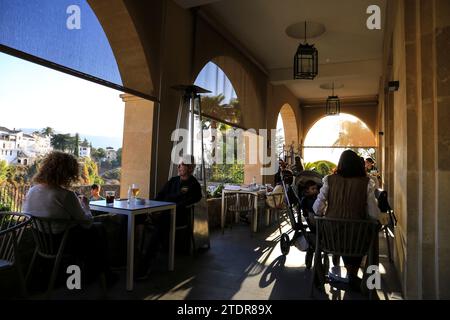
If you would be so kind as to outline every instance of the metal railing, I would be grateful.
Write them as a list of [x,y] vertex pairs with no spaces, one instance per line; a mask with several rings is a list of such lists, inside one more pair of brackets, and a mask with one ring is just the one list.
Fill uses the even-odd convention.
[[[4,211],[21,212],[25,199],[26,195],[29,190],[31,186],[30,184],[21,184],[8,182],[4,182],[0,184],[0,211]],[[71,189],[74,191],[83,194],[88,197],[90,196],[90,185],[86,186],[76,186]],[[105,191],[116,191],[116,194],[120,194],[120,185],[105,185],[101,187],[101,192],[103,195]]]
[[25,197],[30,187],[30,184],[19,184],[13,183],[5,182],[0,185],[0,211],[4,210],[5,211],[21,212]]

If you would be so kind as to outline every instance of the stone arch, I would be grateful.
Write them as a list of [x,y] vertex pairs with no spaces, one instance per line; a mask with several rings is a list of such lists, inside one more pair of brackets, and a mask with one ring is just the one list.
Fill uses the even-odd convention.
[[235,91],[241,107],[241,121],[240,126],[247,129],[252,128],[259,129],[264,119],[264,115],[260,108],[261,104],[258,97],[255,84],[249,72],[236,60],[230,56],[221,55],[214,57],[204,62],[201,66],[196,68],[193,74],[193,82],[203,68],[208,62],[212,62],[218,66],[223,71],[230,81]]
[[[358,105],[354,106],[345,106],[341,107],[341,114],[349,114],[359,119],[364,123],[365,123],[372,133],[376,136],[377,128],[377,113],[378,115],[377,105]],[[314,125],[320,120],[325,117],[325,108],[317,107],[302,107],[302,121],[303,137],[306,138],[307,134]]]
[[99,21],[109,42],[117,63],[124,87],[130,88],[145,93],[149,93],[154,95],[155,88],[150,69],[149,52],[145,50],[133,20],[123,0],[88,0],[88,3]]
[[281,108],[279,112],[283,123],[285,140],[285,144],[288,145],[294,144],[294,146],[298,146],[299,142],[298,137],[299,139],[299,132],[297,124],[298,122],[294,110],[290,104],[286,103]]
[[[354,117],[360,121],[367,127],[370,132],[370,135],[365,135],[361,137],[362,141],[364,141],[365,142],[359,144],[366,146],[376,147],[377,143],[376,137],[373,131],[367,124],[364,120],[353,114],[347,113],[341,113],[341,115],[350,115]],[[305,142],[307,142],[308,136],[311,131],[311,129],[315,127],[319,122],[327,117],[326,115],[323,115],[315,121],[307,130],[305,136]],[[335,116],[329,116],[332,117],[337,117]],[[355,145],[353,146],[357,146],[359,145]]]

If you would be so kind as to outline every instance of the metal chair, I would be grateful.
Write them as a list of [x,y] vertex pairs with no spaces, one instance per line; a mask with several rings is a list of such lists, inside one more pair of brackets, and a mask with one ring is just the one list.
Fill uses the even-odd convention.
[[[318,281],[321,289],[323,290],[326,280],[323,276],[327,270],[322,270],[321,253],[352,257],[360,257],[367,256],[366,265],[369,266],[373,264],[374,256],[374,245],[378,232],[378,222],[371,220],[360,220],[344,219],[321,217],[315,217],[316,223],[316,241],[314,261],[313,274],[311,288],[311,296],[313,296],[315,282]],[[369,298],[372,298],[373,290],[369,290]]]
[[[55,282],[56,278],[64,252],[70,230],[73,227],[78,224],[74,220],[58,219],[46,218],[33,216],[32,221],[32,227],[33,235],[36,247],[25,279],[28,280],[36,260],[37,256],[50,260],[54,260],[54,262],[45,298],[50,298]],[[62,234],[56,234],[54,224],[58,224],[65,229]]]
[[26,297],[27,293],[25,281],[23,274],[18,247],[23,233],[31,219],[29,215],[17,213],[5,212],[0,213],[0,271],[8,269],[15,268],[17,271],[23,296]]

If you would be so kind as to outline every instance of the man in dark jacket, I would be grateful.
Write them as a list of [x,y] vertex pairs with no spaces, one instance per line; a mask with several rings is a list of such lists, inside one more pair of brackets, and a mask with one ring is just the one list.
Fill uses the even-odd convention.
[[[176,215],[176,226],[187,225],[189,213],[186,209],[187,206],[197,203],[202,198],[201,187],[198,181],[192,174],[195,168],[195,165],[193,161],[193,157],[188,156],[188,161],[182,160],[178,165],[178,176],[171,178],[164,186],[157,196],[155,200],[170,202],[174,202],[177,204]],[[184,163],[189,162],[191,163]]]
[[[201,187],[198,181],[192,174],[195,168],[195,165],[193,156],[186,156],[178,163],[178,176],[171,178],[160,191],[155,199],[158,201],[172,202],[176,203],[176,226],[182,226],[189,223],[189,209],[185,208],[200,201],[202,197]],[[145,222],[136,220],[137,228],[137,255],[138,259],[136,267],[136,279],[146,279],[150,271],[152,262],[155,258],[161,244],[165,243],[170,229],[170,215],[165,212],[158,214],[149,216]]]

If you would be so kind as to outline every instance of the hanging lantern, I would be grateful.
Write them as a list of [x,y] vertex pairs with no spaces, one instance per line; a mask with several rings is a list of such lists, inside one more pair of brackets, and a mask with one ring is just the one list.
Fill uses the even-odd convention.
[[313,45],[309,45],[306,40],[306,21],[305,24],[305,43],[300,43],[300,44],[294,57],[294,79],[304,79],[313,80],[317,76],[318,72],[318,51]]
[[340,113],[340,100],[338,96],[334,94],[334,84],[333,82],[332,91],[332,95],[327,98],[326,105],[326,115],[339,115]]

